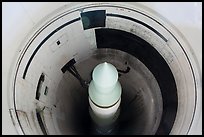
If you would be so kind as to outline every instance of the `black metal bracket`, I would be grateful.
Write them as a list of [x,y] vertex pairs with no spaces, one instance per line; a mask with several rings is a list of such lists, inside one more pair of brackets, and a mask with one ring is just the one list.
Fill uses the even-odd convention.
[[64,74],[66,71],[69,71],[74,77],[78,79],[82,87],[87,88],[88,86],[88,82],[83,79],[82,78],[78,72],[74,65],[76,62],[74,58],[72,59],[61,68],[61,70]]

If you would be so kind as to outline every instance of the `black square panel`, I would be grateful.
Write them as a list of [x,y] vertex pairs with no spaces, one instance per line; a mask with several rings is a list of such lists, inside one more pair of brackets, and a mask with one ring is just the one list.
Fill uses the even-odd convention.
[[93,11],[90,11],[81,13],[81,18],[83,25],[84,30],[93,28],[98,27],[105,27],[105,23],[106,15],[105,10],[97,10]]

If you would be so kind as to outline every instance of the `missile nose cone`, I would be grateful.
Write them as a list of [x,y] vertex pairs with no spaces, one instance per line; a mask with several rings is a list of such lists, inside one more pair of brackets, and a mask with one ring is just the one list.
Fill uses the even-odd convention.
[[96,66],[94,70],[92,75],[94,83],[97,86],[101,88],[106,88],[113,87],[116,83],[118,79],[118,74],[117,70],[112,64],[105,62],[103,63],[102,63]]
[[121,90],[121,86],[118,80],[118,74],[117,70],[112,64],[105,62],[104,63],[98,64],[94,69],[92,75],[93,79],[90,84],[89,87],[89,96],[92,101],[96,104],[100,106],[110,106],[117,102],[120,98],[122,89]]

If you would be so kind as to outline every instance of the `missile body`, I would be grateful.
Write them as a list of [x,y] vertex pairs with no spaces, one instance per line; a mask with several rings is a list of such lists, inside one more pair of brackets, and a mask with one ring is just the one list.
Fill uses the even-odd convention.
[[97,126],[102,130],[106,132],[107,132],[112,129],[113,126],[119,115],[120,112],[119,105],[120,107],[122,89],[120,84],[118,80],[118,74],[117,69],[111,64],[106,62],[104,63],[98,64],[94,69],[92,76],[93,80],[91,82],[89,86],[89,103],[91,108],[90,110],[90,114],[92,119]]

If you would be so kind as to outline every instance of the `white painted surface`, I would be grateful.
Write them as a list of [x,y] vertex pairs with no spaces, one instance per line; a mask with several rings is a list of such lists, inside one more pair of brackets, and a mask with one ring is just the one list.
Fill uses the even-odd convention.
[[89,97],[89,102],[90,106],[92,109],[95,115],[99,118],[105,120],[103,119],[108,119],[112,118],[118,109],[120,105],[121,99],[119,99],[119,101],[113,106],[109,108],[99,108],[98,106],[94,105],[92,101],[91,101]]
[[[202,72],[202,3],[200,2],[162,2],[158,3],[152,2],[144,2],[146,3],[141,3],[148,7],[153,9],[166,18],[172,23],[173,23],[176,28],[180,31],[185,38],[190,43],[191,47],[194,52],[196,57],[198,60],[199,67]],[[196,110],[195,119],[193,122],[192,127],[190,130],[189,134],[202,134],[202,92],[199,91],[197,98],[197,106]]]

